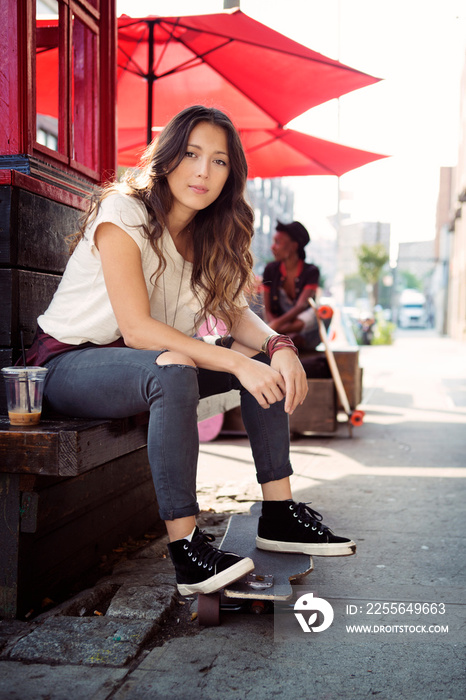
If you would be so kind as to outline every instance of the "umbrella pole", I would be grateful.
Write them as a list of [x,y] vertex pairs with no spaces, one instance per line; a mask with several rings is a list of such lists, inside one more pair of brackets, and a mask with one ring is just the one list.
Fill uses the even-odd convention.
[[147,113],[147,144],[149,145],[152,140],[152,130],[153,108],[153,92],[154,74],[153,70],[154,60],[154,22],[149,20],[148,25],[149,32],[148,43],[148,70],[147,74],[148,86]]

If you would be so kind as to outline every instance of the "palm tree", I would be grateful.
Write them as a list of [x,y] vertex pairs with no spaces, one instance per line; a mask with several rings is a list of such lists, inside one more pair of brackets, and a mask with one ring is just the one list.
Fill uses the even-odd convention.
[[368,284],[370,288],[369,292],[372,309],[375,307],[378,301],[378,284],[383,268],[389,260],[389,255],[384,245],[380,243],[377,243],[372,245],[362,244],[357,253],[359,269],[359,273],[362,279]]

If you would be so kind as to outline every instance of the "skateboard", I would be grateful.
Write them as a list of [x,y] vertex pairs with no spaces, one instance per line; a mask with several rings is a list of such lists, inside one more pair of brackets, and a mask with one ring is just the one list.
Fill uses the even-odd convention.
[[255,545],[258,521],[261,511],[261,503],[255,503],[248,514],[235,514],[231,516],[226,533],[220,545],[220,549],[237,553],[241,556],[250,557],[256,566],[253,572],[226,587],[222,591],[210,594],[198,594],[198,621],[201,626],[214,626],[220,624],[220,614],[222,610],[260,613],[272,611],[274,601],[287,601],[293,597],[292,582],[309,574],[313,569],[313,558],[309,555],[272,552],[258,549]]
[[327,331],[323,321],[332,317],[333,311],[331,307],[326,305],[318,306],[313,298],[310,296],[308,300],[310,305],[315,311],[321,339],[324,345],[327,360],[339,399],[348,419],[349,436],[352,437],[352,428],[362,425],[364,416],[363,410],[352,410],[350,406],[337,364],[328,340]]

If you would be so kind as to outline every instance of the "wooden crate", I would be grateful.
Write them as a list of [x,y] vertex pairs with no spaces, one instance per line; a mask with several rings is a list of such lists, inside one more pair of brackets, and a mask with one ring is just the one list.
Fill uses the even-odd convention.
[[336,411],[336,400],[334,382],[330,379],[308,379],[308,393],[303,404],[297,408],[290,417],[290,432],[300,434],[309,432],[320,433],[330,433],[335,432],[337,428]]
[[[302,406],[298,407],[290,418],[290,432],[300,434],[309,432],[322,433],[330,433],[335,431],[337,427],[336,414],[336,400],[333,379],[308,379],[308,394]],[[241,409],[237,407],[225,413],[224,423],[222,430],[235,432],[246,433],[241,414]]]
[[[355,409],[362,400],[362,370],[359,366],[359,347],[349,347],[332,351],[333,352],[351,409]],[[318,372],[322,373],[321,360],[326,357],[324,351],[315,351],[311,353],[300,353],[300,358],[305,368],[309,370],[308,376],[312,377],[312,372],[314,367],[318,368]],[[337,406],[338,410],[342,410],[341,404],[337,400]],[[329,370],[327,375],[330,376]]]
[[[359,348],[349,348],[334,351],[335,358],[341,377],[349,403],[351,408],[354,409],[358,406],[362,399],[362,371],[359,365]],[[341,409],[340,401],[337,408]]]

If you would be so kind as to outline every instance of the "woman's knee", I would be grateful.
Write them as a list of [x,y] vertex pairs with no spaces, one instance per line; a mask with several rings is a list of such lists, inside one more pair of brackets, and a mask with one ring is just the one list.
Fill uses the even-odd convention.
[[186,401],[192,400],[196,403],[199,399],[198,374],[199,371],[193,359],[186,354],[181,352],[171,351],[165,351],[159,354],[155,360],[156,370],[154,367],[154,378],[156,381],[156,386],[160,386],[165,396],[170,396],[175,397],[182,395]]
[[174,351],[166,351],[157,356],[156,362],[159,366],[170,365],[186,366],[197,367],[193,359],[183,353]]

